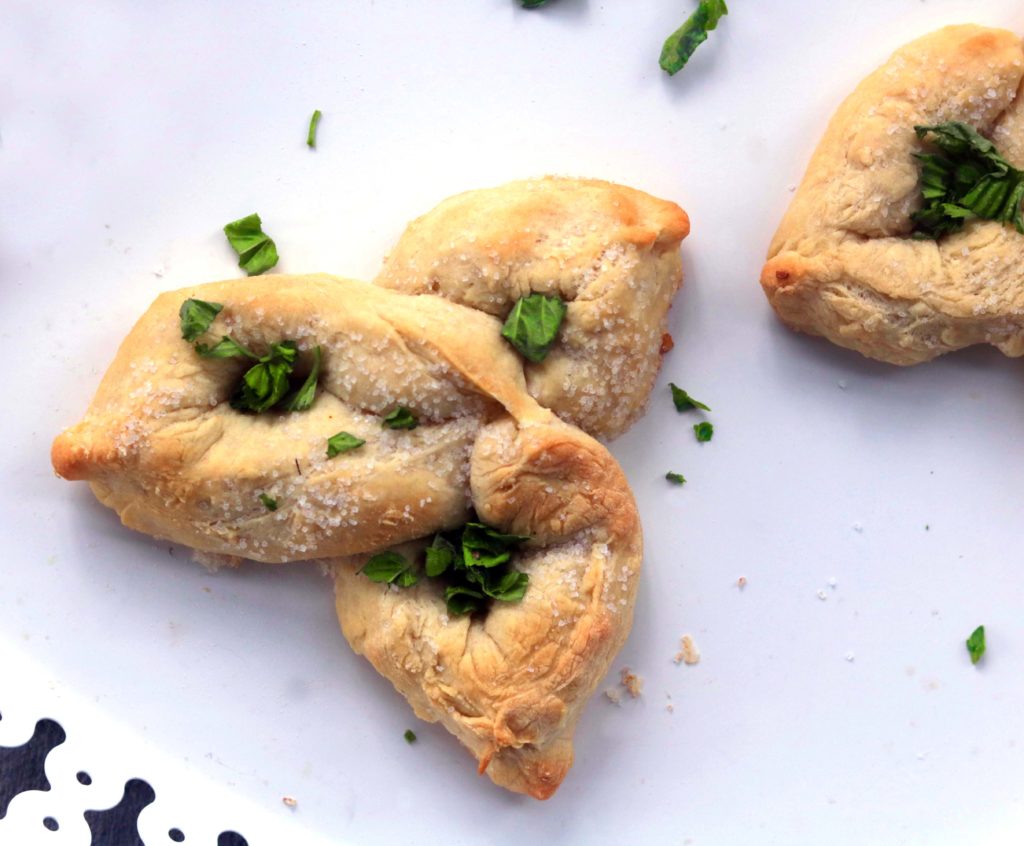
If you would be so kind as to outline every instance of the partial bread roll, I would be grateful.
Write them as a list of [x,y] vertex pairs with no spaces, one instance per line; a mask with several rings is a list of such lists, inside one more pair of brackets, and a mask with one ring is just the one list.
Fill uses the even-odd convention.
[[[448,616],[441,587],[425,578],[412,588],[397,589],[371,582],[358,572],[366,557],[342,560],[336,564],[336,606],[345,638],[409,700],[420,719],[441,723],[467,746],[484,772],[498,785],[542,799],[552,796],[573,762],[572,736],[583,705],[605,673],[629,632],[642,552],[640,525],[633,499],[621,470],[602,446],[578,430],[558,421],[520,426],[507,417],[484,427],[475,445],[470,467],[475,510],[485,521],[533,539],[515,559],[515,568],[530,575],[529,589],[519,604],[495,602],[484,619]],[[404,548],[414,558],[417,548]]]
[[1024,355],[1024,237],[1008,225],[980,220],[969,221],[964,231],[933,241],[911,239],[911,214],[920,207],[919,163],[912,155],[925,149],[913,127],[957,120],[971,125],[994,141],[1003,155],[1017,167],[1024,167],[1024,45],[1017,34],[969,25],[944,28],[907,45],[859,85],[834,116],[770,248],[760,281],[773,307],[786,325],[890,363],[915,364],[972,344],[989,343],[1011,356]]
[[628,187],[597,180],[552,177],[514,182],[496,188],[471,191],[452,197],[410,224],[387,259],[375,284],[409,293],[433,293],[504,319],[518,299],[534,292],[558,296],[569,304],[557,343],[542,363],[524,362],[528,392],[563,419],[600,438],[612,438],[624,432],[641,415],[660,366],[659,352],[671,302],[683,279],[678,247],[689,231],[689,219],[680,206]]
[[[462,523],[468,508],[469,455],[482,423],[505,411],[521,419],[550,416],[525,393],[518,356],[500,337],[496,319],[435,297],[412,297],[354,281],[320,275],[261,277],[206,284],[160,295],[122,344],[83,420],[57,437],[52,450],[53,467],[63,478],[89,481],[98,498],[118,513],[126,526],[209,553],[269,562],[281,562],[373,551]],[[181,336],[177,309],[190,296],[224,305],[206,336],[214,340],[226,334],[258,353],[284,338],[296,341],[306,357],[316,344],[324,351],[320,389],[309,411],[241,414],[228,403],[248,360],[201,358]],[[327,439],[342,430],[366,440],[364,447],[328,459]],[[385,429],[382,418],[399,405],[419,416],[420,424],[414,431]],[[277,501],[272,512],[259,499],[263,493]]]

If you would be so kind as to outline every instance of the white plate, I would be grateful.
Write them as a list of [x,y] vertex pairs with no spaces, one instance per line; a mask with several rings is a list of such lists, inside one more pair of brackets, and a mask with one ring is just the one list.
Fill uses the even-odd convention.
[[[970,351],[914,369],[889,368],[782,329],[756,285],[766,245],[832,109],[898,45],[944,24],[969,20],[1024,30],[1019,0],[734,1],[732,12],[681,74],[670,80],[656,67],[661,41],[689,13],[689,2],[560,0],[528,13],[511,0],[420,2],[77,3],[7,0],[0,25],[0,328],[4,361],[0,504],[6,542],[0,596],[0,746],[22,742],[39,716],[63,718],[71,741],[111,737],[105,779],[65,802],[79,810],[111,804],[127,777],[147,777],[159,796],[146,844],[163,843],[162,825],[178,824],[192,844],[232,827],[255,845],[321,836],[345,844],[614,843],[739,844],[1012,843],[1024,828],[1024,584],[1019,557],[1024,453],[1024,370],[991,350]],[[617,662],[645,676],[643,699],[615,705],[597,696],[582,718],[575,767],[554,799],[543,804],[495,789],[444,730],[417,723],[402,699],[344,644],[334,618],[330,586],[313,567],[258,567],[209,575],[183,551],[126,531],[84,488],[54,479],[47,456],[52,436],[81,415],[120,339],[158,291],[238,274],[219,227],[256,210],[281,249],[281,272],[323,271],[369,279],[407,221],[456,191],[550,171],[612,178],[681,202],[694,222],[683,250],[688,280],[670,317],[676,341],[645,419],[613,446],[637,493],[646,532],[646,563],[633,634]],[[1,826],[21,843],[79,843],[80,819],[48,833],[39,822],[57,791],[18,796]],[[671,378],[713,406],[714,441],[700,446],[663,387]],[[988,627],[989,654],[972,668],[962,641],[979,622]],[[673,664],[680,634],[693,633],[704,656],[697,667]],[[324,111],[315,153],[303,144],[312,109]],[[683,490],[664,483],[669,468],[688,476]],[[67,759],[56,780],[90,762]],[[408,726],[421,738],[412,748],[401,737]]]

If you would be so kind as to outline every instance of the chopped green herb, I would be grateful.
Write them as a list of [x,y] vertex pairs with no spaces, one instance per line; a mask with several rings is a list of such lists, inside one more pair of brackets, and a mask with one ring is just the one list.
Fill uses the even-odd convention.
[[[400,579],[404,574],[411,571],[411,564],[405,557],[398,553],[391,551],[387,551],[372,556],[363,567],[360,572],[368,577],[371,581],[381,583],[393,583]],[[414,579],[411,584],[418,580],[413,572]],[[410,585],[400,583],[402,587]]]
[[274,267],[279,259],[275,243],[263,232],[259,215],[254,213],[225,225],[224,231],[231,246],[239,256],[239,267],[243,268],[250,275],[258,275]]
[[419,424],[417,416],[407,408],[403,406],[399,406],[383,418],[383,426],[392,429],[403,429],[408,430],[415,429]]
[[527,9],[532,9],[539,8],[545,5],[550,0],[520,0],[522,8]]
[[481,587],[485,595],[497,600],[509,602],[517,602],[522,599],[529,582],[528,574],[513,570],[505,572],[495,569],[472,570],[472,580]]
[[289,377],[292,372],[298,352],[297,347],[291,340],[272,345],[270,353],[260,358],[258,363],[243,374],[242,382],[231,401],[231,406],[237,410],[260,413],[268,410],[274,406],[287,394],[290,387]]
[[678,485],[683,485],[686,481],[685,477],[679,473],[671,472],[667,472],[665,478],[673,484]]
[[534,293],[517,301],[505,322],[501,333],[524,357],[533,362],[540,362],[545,359],[555,341],[558,331],[567,311],[567,305],[558,297]]
[[207,331],[215,318],[223,310],[223,305],[204,301],[194,298],[184,300],[179,310],[180,324],[182,336],[186,341],[192,342],[200,335]]
[[483,605],[484,597],[482,592],[463,585],[455,585],[445,588],[445,600],[448,613],[453,616],[462,616],[480,609]]
[[307,138],[307,146],[311,148],[315,149],[316,145],[316,136],[318,127],[321,117],[321,110],[315,110],[312,115],[310,120]]
[[277,500],[262,492],[259,496],[260,502],[264,505],[267,510],[272,512],[277,510],[278,505]]
[[327,444],[327,457],[332,458],[336,456],[356,449],[367,442],[363,439],[359,438],[345,431],[341,431],[329,438]]
[[710,412],[711,410],[707,405],[693,398],[684,390],[671,382],[669,385],[671,391],[673,402],[677,411],[682,412],[698,408]]
[[212,347],[201,343],[195,343],[195,351],[202,357],[217,358],[246,357],[254,359],[258,359],[259,357],[228,336],[223,336],[221,340],[217,344]]
[[659,64],[670,75],[674,75],[685,66],[695,51],[708,38],[708,32],[714,30],[722,17],[729,13],[724,0],[700,0],[698,8],[679,29],[670,35],[663,45]]
[[414,586],[419,580],[419,576],[415,571],[408,569],[398,574],[397,578],[394,580],[394,584],[404,588]]
[[972,664],[977,664],[985,652],[986,648],[985,631],[984,626],[978,626],[971,634],[966,641],[966,646],[969,653]]
[[503,534],[481,523],[470,522],[466,524],[462,537],[463,558],[466,566],[489,568],[505,563],[510,559],[513,548],[529,538],[513,535]]
[[322,351],[320,346],[316,346],[313,351],[313,362],[310,372],[301,387],[285,401],[282,407],[287,411],[297,412],[308,410],[314,401],[321,364]]
[[404,738],[406,742],[411,745],[416,742],[417,738],[416,734],[410,729],[407,729],[404,733]]
[[700,442],[707,442],[711,440],[713,435],[713,426],[710,422],[705,421],[695,424],[693,428],[697,439]]
[[443,574],[455,561],[455,546],[442,535],[437,534],[426,550],[425,570],[428,577],[437,577]]
[[[489,600],[508,602],[521,601],[529,584],[529,575],[507,566],[513,548],[529,538],[502,533],[480,522],[472,522],[465,525],[460,534],[452,533],[437,534],[425,551],[425,571],[427,578],[442,579],[447,609],[451,616],[463,616],[483,609]],[[392,583],[404,588],[420,580],[416,570],[400,553],[386,552],[370,558],[361,571],[374,581]]]
[[992,143],[969,125],[957,121],[931,126],[914,126],[918,137],[933,142],[945,155],[915,154],[921,165],[923,207],[911,216],[915,225],[914,238],[937,239],[943,235],[961,230],[969,218],[976,217],[1011,224],[1024,235],[1024,171],[1013,168]]

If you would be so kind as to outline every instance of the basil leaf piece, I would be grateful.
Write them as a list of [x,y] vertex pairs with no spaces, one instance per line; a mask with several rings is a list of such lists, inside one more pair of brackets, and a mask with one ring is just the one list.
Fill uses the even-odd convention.
[[670,482],[675,485],[683,485],[686,481],[685,477],[679,473],[671,472],[666,472],[665,478]]
[[693,398],[684,390],[671,382],[669,385],[671,391],[673,402],[677,411],[681,412],[698,408],[710,412],[711,410],[709,406]]
[[307,146],[314,150],[316,146],[316,135],[321,116],[321,110],[315,110],[311,117],[307,137]]
[[415,429],[419,424],[417,416],[407,408],[403,406],[399,406],[383,418],[383,426],[392,429],[401,429],[408,430]]
[[455,546],[439,533],[426,549],[425,570],[428,577],[435,578],[443,574],[455,561]]
[[711,440],[713,435],[713,426],[710,422],[704,421],[693,426],[696,438],[700,442],[707,442]]
[[406,558],[400,554],[392,551],[387,551],[372,556],[361,569],[360,572],[374,582],[383,583],[393,583],[404,573],[409,570],[410,565]]
[[708,33],[716,28],[721,18],[729,13],[724,0],[700,0],[698,8],[681,27],[669,36],[664,43],[659,61],[660,67],[670,75],[674,75],[685,66],[695,51],[708,38]]
[[558,297],[534,293],[517,301],[505,322],[501,333],[524,357],[533,362],[540,362],[545,359],[556,339],[558,331],[567,311],[567,305]]
[[294,394],[285,401],[283,408],[287,411],[296,412],[308,410],[314,401],[321,364],[322,351],[320,346],[316,346],[313,351],[313,365],[304,383]]
[[259,496],[260,502],[264,505],[267,510],[272,512],[277,510],[278,505],[277,500],[262,492]]
[[445,593],[445,600],[448,613],[453,616],[464,616],[482,608],[484,596],[481,592],[465,586],[454,585],[446,588]]
[[327,444],[327,457],[332,458],[336,456],[353,450],[365,444],[365,440],[357,437],[345,431],[341,431],[329,438]]
[[511,558],[511,549],[530,538],[521,536],[504,534],[484,524],[472,522],[465,525],[462,536],[463,562],[467,568],[477,567],[490,568],[503,564]]
[[975,217],[1011,224],[1024,235],[1024,172],[1016,169],[999,153],[994,144],[969,125],[958,121],[930,126],[916,126],[915,131],[920,139],[930,141],[943,152],[945,156],[923,153],[914,155],[921,165],[922,208],[911,216],[915,226],[913,237],[920,239],[935,239],[962,229],[968,219]]
[[258,363],[251,368],[243,375],[241,384],[231,400],[231,406],[237,410],[260,413],[268,410],[278,403],[287,393],[290,387],[289,377],[298,354],[297,346],[291,340],[272,345],[270,353],[260,358]]
[[243,268],[249,275],[258,275],[274,267],[279,259],[275,243],[263,232],[260,216],[254,213],[224,226],[224,232],[231,246],[239,256],[239,267]]
[[966,646],[969,653],[972,664],[977,664],[983,655],[986,649],[985,630],[984,625],[977,627],[971,634],[966,641]]
[[404,588],[414,586],[419,580],[419,575],[411,569],[408,569],[398,574],[394,582],[397,585]]
[[411,745],[416,742],[417,738],[416,734],[410,729],[407,729],[404,733],[403,737],[407,743]]
[[200,343],[195,344],[195,350],[201,357],[214,358],[246,357],[257,360],[259,357],[228,336],[222,336],[221,340],[214,346],[210,346]]
[[504,572],[496,570],[478,570],[474,573],[479,577],[475,580],[481,587],[485,595],[500,601],[517,602],[522,599],[529,582],[529,578],[527,574],[513,570]]
[[197,337],[207,331],[215,318],[224,309],[222,304],[203,301],[195,298],[189,298],[184,301],[179,310],[180,326],[183,339],[190,342],[194,341]]

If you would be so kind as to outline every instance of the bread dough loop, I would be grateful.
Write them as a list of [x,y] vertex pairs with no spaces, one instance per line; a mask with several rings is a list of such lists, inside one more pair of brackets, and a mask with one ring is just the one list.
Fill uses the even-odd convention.
[[542,363],[524,362],[528,392],[564,420],[603,440],[624,433],[642,413],[660,366],[660,348],[672,299],[683,281],[679,245],[689,232],[689,218],[679,206],[637,190],[598,180],[549,177],[514,182],[495,188],[470,191],[448,199],[408,226],[375,280],[378,285],[410,293],[433,293],[504,319],[517,300],[532,293],[560,296],[568,305],[557,343]]

